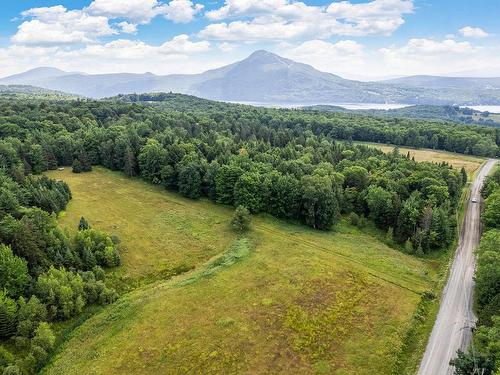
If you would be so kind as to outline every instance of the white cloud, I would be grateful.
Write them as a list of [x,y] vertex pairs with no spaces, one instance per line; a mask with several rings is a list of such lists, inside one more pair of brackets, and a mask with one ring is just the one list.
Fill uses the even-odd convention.
[[469,54],[478,51],[480,48],[472,46],[469,42],[458,42],[452,39],[446,39],[442,41],[438,41],[430,39],[420,38],[422,39],[414,38],[409,40],[407,44],[400,48],[385,48],[380,51],[388,56],[399,57],[419,57],[417,56],[436,58],[441,59],[443,54],[444,55],[450,54],[450,58],[453,55]]
[[279,52],[282,55],[296,61],[312,65],[320,70],[332,72],[339,74],[348,74],[357,69],[364,69],[365,55],[364,46],[355,41],[349,40],[342,40],[335,43],[331,43],[320,40],[310,40],[294,46],[285,45]]
[[489,36],[489,34],[482,29],[478,27],[465,26],[459,30],[459,33],[465,37],[470,38],[483,38]]
[[135,23],[146,24],[158,15],[162,15],[166,18],[175,22],[188,22],[192,21],[195,15],[203,9],[203,5],[199,4],[195,4],[189,0],[173,0],[168,3],[162,3],[157,0],[95,0],[84,10],[91,14],[98,15],[102,15],[111,18],[125,18]]
[[4,76],[24,71],[39,66],[53,66],[68,71],[82,71],[91,73],[129,72],[142,73],[148,70],[160,74],[199,72],[231,62],[219,53],[211,54],[211,47],[209,41],[193,41],[187,35],[181,34],[159,45],[151,45],[139,40],[118,39],[107,43],[95,43],[75,48],[69,48],[65,46],[35,46],[15,45],[5,48],[0,48],[0,68]]
[[210,24],[201,31],[200,35],[206,38],[225,40],[282,40],[296,38],[318,37],[322,39],[328,38],[334,35],[356,36],[377,35],[389,35],[404,23],[403,15],[413,13],[413,0],[373,0],[367,3],[355,4],[346,1],[331,3],[328,7],[310,6],[303,3],[289,0],[226,0],[224,6],[206,13],[206,18],[219,21],[230,18],[244,18],[228,22],[222,22]]
[[111,18],[125,18],[138,23],[148,23],[162,11],[161,6],[157,0],[94,0],[88,7],[83,9],[90,14],[105,16]]
[[163,6],[162,13],[167,19],[180,23],[184,23],[192,21],[197,13],[198,13],[205,7],[201,4],[195,4],[191,1],[185,0],[172,0],[167,5]]
[[223,52],[230,52],[236,49],[238,46],[235,44],[234,43],[222,42],[217,45],[217,48]]
[[97,16],[91,16],[81,11],[77,10],[68,11],[65,7],[60,6],[35,8],[25,11],[21,15],[26,18],[30,18],[30,21],[25,21],[18,27],[18,31],[11,39],[13,43],[18,44],[32,45],[55,44],[80,43],[86,43],[94,41],[97,37],[113,35],[117,33],[109,24],[107,17]]
[[137,25],[135,24],[124,21],[117,24],[117,26],[119,26],[122,33],[135,34],[137,33]]

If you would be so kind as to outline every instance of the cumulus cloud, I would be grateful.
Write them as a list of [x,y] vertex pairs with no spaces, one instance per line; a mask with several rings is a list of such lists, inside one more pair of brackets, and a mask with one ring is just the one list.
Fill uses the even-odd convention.
[[189,0],[173,0],[168,3],[162,3],[157,0],[95,0],[84,10],[91,14],[105,16],[111,18],[125,18],[136,23],[145,24],[149,23],[152,19],[159,15],[163,15],[166,18],[175,22],[190,22],[195,16],[199,12],[203,9],[203,5],[199,4],[195,4]]
[[483,38],[489,36],[489,34],[482,29],[478,27],[465,26],[459,30],[459,33],[465,37],[470,38]]
[[192,21],[197,13],[198,13],[205,7],[201,4],[195,4],[191,1],[185,0],[172,0],[166,5],[162,7],[162,13],[166,18],[175,22],[184,23]]
[[346,1],[331,3],[328,7],[310,6],[302,2],[297,2],[289,0],[226,0],[224,6],[205,13],[206,17],[213,21],[221,21],[226,19],[243,18],[229,22],[211,23],[201,31],[200,35],[207,38],[225,40],[281,40],[293,38],[316,36],[324,39],[336,35],[355,36],[378,35],[389,35],[404,23],[403,15],[413,13],[413,0],[375,0],[365,3],[353,3]]
[[296,61],[312,65],[318,69],[325,71],[334,72],[338,74],[349,73],[356,69],[362,69],[364,66],[364,59],[365,55],[364,46],[357,42],[352,40],[343,40],[333,43],[320,40],[311,40],[295,45],[285,45],[280,50],[280,54]]
[[442,41],[432,40],[434,39],[414,38],[409,40],[405,46],[398,48],[385,48],[380,51],[388,56],[399,57],[416,57],[421,56],[423,57],[442,58],[442,55],[455,55],[468,54],[479,50],[479,48],[472,45],[468,42],[458,42],[452,39],[446,39]]
[[135,24],[124,21],[117,24],[117,25],[120,29],[122,33],[132,34],[136,34],[137,32],[137,25]]
[[[14,44],[35,45],[58,44],[95,43],[99,37],[115,35],[121,33],[135,34],[137,30],[137,24],[147,24],[155,17],[160,15],[174,22],[189,22],[203,9],[203,5],[195,4],[189,0],[173,0],[167,3],[161,3],[156,0],[94,0],[89,6],[82,9],[70,10],[61,5],[46,7],[33,8],[20,13],[24,20],[19,26],[17,33],[10,39]],[[108,21],[116,18],[129,20],[116,23],[113,28]]]
[[0,59],[3,76],[20,72],[38,66],[54,66],[69,71],[83,71],[91,73],[118,72],[136,72],[153,71],[160,74],[201,72],[206,69],[213,68],[229,62],[218,54],[210,55],[211,47],[209,41],[194,41],[184,34],[180,34],[159,45],[151,45],[139,40],[118,39],[105,43],[95,43],[72,48],[64,46],[37,46],[15,45],[5,48],[0,48]]
[[86,43],[94,41],[97,37],[113,35],[117,33],[109,24],[107,18],[102,16],[92,16],[78,10],[68,11],[64,6],[59,6],[35,8],[25,11],[21,15],[25,18],[31,19],[23,22],[18,28],[17,32],[11,39],[12,43],[30,45],[80,43]]

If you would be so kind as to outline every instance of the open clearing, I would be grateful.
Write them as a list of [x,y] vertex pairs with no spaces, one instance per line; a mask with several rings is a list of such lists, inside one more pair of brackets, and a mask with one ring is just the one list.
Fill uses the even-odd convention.
[[[411,157],[414,157],[416,161],[423,162],[447,162],[455,168],[461,169],[463,166],[470,176],[479,169],[480,166],[484,163],[486,159],[478,157],[437,150],[425,149],[418,149],[403,147],[398,147],[401,154],[406,154],[409,152]],[[353,142],[355,143],[375,147],[381,149],[384,153],[391,152],[395,147],[394,145],[365,142]]]
[[190,268],[204,262],[227,247],[236,237],[227,225],[227,218],[231,211],[227,208],[201,201],[193,201],[176,194],[168,194],[160,187],[148,184],[139,179],[129,179],[125,175],[102,168],[96,167],[94,173],[74,174],[69,167],[62,171],[51,171],[47,173],[49,177],[64,180],[69,184],[74,197],[69,203],[66,211],[60,218],[61,225],[71,231],[76,232],[80,217],[84,216],[92,226],[118,236],[122,243],[122,258],[123,266],[120,272],[135,278],[154,277],[161,274],[167,274],[179,267]]
[[69,170],[51,172],[50,176],[68,181],[74,198],[60,222],[73,230],[80,216],[86,216],[95,227],[108,230],[120,236],[124,247],[122,272],[133,277],[154,273],[163,267],[179,264],[188,264],[197,267],[192,271],[163,282],[159,273],[157,280],[121,297],[118,302],[103,309],[76,329],[43,372],[47,374],[77,374],[238,373],[278,373],[388,374],[391,370],[422,292],[431,288],[436,278],[434,263],[410,257],[391,249],[375,238],[342,222],[334,232],[321,232],[266,217],[254,217],[252,230],[246,239],[237,239],[228,226],[232,210],[204,201],[191,201],[138,180],[131,180],[118,173],[96,168],[93,173],[73,174]]

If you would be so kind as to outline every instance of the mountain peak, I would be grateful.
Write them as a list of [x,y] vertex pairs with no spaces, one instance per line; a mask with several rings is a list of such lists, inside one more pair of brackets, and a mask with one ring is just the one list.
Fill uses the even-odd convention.
[[285,63],[288,65],[294,61],[289,60],[271,52],[264,50],[258,50],[254,52],[245,60],[252,61],[256,61],[260,63],[275,63],[279,62],[281,63]]

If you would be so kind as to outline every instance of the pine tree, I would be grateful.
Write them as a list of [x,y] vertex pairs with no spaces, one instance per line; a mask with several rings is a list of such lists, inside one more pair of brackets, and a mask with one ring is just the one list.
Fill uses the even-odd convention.
[[79,222],[78,230],[80,231],[90,229],[90,226],[87,220],[82,216]]
[[240,232],[242,232],[246,231],[250,228],[251,218],[250,214],[247,208],[243,206],[238,206],[235,211],[231,222],[232,227],[236,230]]
[[467,173],[464,167],[462,167],[460,173],[461,171],[462,183],[465,184],[466,184],[468,179]]

